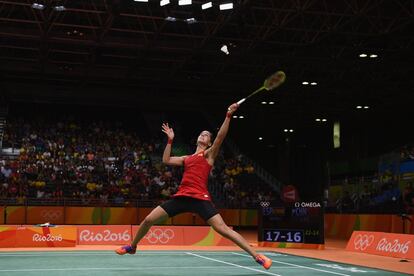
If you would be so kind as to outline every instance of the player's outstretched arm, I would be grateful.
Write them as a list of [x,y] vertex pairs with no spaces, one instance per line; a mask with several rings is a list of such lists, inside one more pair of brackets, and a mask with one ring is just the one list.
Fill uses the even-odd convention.
[[220,147],[226,136],[228,131],[232,114],[238,109],[239,105],[235,103],[230,106],[229,107],[227,112],[226,117],[218,132],[217,136],[215,139],[213,144],[209,150],[209,157],[213,159],[218,155]]
[[162,160],[164,164],[168,165],[181,166],[183,165],[184,161],[184,156],[178,157],[171,157],[171,155],[172,143],[175,135],[173,129],[169,127],[168,123],[163,123],[162,127],[162,131],[167,135],[168,139],[168,141],[164,151]]

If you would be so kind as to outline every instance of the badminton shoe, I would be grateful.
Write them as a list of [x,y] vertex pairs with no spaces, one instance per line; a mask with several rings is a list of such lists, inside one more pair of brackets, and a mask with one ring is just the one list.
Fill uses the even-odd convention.
[[261,265],[267,270],[271,267],[272,263],[272,260],[269,258],[261,254],[258,254],[255,259],[257,263],[259,263]]
[[131,254],[135,254],[136,252],[136,247],[132,247],[131,245],[126,245],[124,246],[123,246],[115,250],[115,252],[119,255]]

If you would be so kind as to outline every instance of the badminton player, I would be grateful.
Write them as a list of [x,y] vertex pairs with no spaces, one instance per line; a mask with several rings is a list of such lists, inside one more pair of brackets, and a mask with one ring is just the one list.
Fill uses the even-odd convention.
[[212,203],[210,195],[207,188],[208,176],[228,131],[232,115],[237,109],[239,105],[236,102],[229,107],[224,121],[218,132],[217,137],[212,142],[212,134],[208,131],[202,131],[198,137],[197,142],[197,147],[195,153],[187,156],[175,157],[170,156],[174,134],[173,129],[169,127],[168,123],[162,125],[162,131],[168,136],[168,141],[163,154],[163,162],[168,165],[177,166],[184,166],[184,171],[182,180],[177,193],[169,200],[154,209],[142,222],[133,241],[130,245],[125,245],[115,251],[118,255],[131,254],[135,254],[137,245],[153,225],[163,221],[170,217],[186,212],[197,213],[217,232],[237,245],[253,257],[255,261],[268,270],[271,266],[273,261],[265,256],[256,252],[241,235],[228,227],[217,210]]

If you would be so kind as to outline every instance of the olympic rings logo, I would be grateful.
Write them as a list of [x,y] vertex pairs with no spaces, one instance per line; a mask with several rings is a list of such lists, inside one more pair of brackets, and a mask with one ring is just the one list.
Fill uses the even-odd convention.
[[41,217],[45,220],[49,221],[50,220],[56,220],[62,217],[62,211],[60,210],[42,210],[41,213]]
[[164,244],[168,243],[170,240],[174,238],[174,231],[171,229],[161,230],[163,229],[156,229],[154,230],[149,230],[149,231],[145,237],[148,241],[149,243],[154,244],[159,243],[157,242]]
[[369,236],[365,234],[364,235],[358,234],[355,239],[354,242],[354,248],[357,250],[365,251],[373,242],[374,241],[374,237],[373,235],[369,235]]
[[270,206],[270,202],[260,202],[260,206],[263,208],[268,208]]

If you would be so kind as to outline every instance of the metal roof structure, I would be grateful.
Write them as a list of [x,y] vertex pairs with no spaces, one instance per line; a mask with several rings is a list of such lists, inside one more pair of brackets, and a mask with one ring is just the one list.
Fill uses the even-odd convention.
[[[168,5],[161,7],[159,1],[151,0],[147,3],[128,0],[0,0],[0,88],[10,100],[105,103],[127,105],[156,106],[175,106],[183,109],[197,107],[222,108],[223,104],[238,100],[260,86],[265,78],[274,71],[282,69],[287,73],[287,82],[277,91],[259,96],[256,100],[246,105],[246,110],[252,110],[263,102],[275,101],[270,113],[278,117],[301,118],[313,114],[337,115],[354,109],[358,104],[390,109],[406,104],[413,90],[414,1],[390,0],[345,0],[341,1],[313,0],[236,0],[232,10],[220,10],[218,5],[226,1],[213,1],[213,7],[203,11],[200,6],[208,1],[193,0],[191,5],[181,6],[174,0]],[[226,55],[219,49],[226,44],[231,54]],[[34,8],[34,2],[43,5],[43,9]],[[185,21],[190,18],[197,20],[192,25]],[[167,21],[166,17],[175,17],[177,21]],[[304,81],[318,85],[302,85]]]

